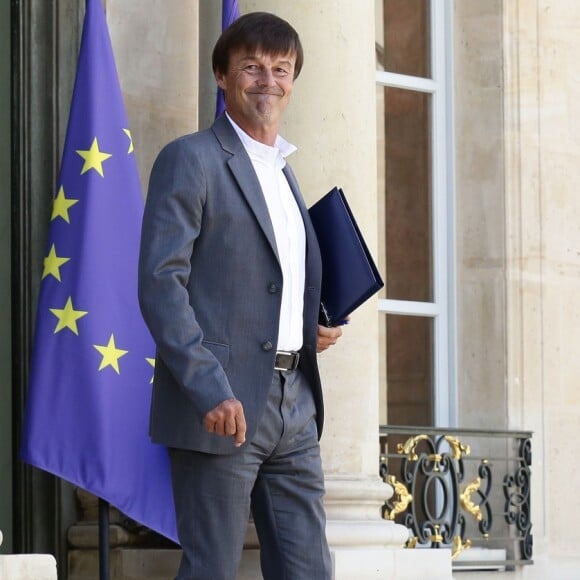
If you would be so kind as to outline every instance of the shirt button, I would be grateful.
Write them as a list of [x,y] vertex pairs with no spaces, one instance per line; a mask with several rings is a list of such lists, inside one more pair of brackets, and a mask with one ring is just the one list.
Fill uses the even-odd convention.
[[272,350],[273,346],[273,344],[269,341],[265,341],[267,342],[262,343],[262,350],[267,352],[268,351]]
[[278,292],[278,288],[276,284],[275,283],[271,283],[268,288],[268,292],[271,294],[274,294]]

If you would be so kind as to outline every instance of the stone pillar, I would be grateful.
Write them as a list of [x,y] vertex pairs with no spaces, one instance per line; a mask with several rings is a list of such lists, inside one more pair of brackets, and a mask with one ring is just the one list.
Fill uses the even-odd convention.
[[[281,133],[300,148],[291,161],[308,204],[312,204],[335,185],[343,187],[371,250],[376,256],[377,218],[377,190],[374,38],[375,34],[374,1],[333,0],[280,2],[275,0],[240,0],[241,13],[256,10],[272,11],[291,22],[299,30],[305,49],[305,64]],[[331,545],[336,580],[363,580],[367,578],[409,578],[426,577],[443,580],[452,577],[448,550],[403,550],[408,534],[407,528],[381,519],[380,509],[393,490],[379,479],[378,406],[378,318],[375,299],[358,309],[339,346],[321,356],[326,404],[326,417],[323,452],[327,484],[328,537]],[[215,26],[216,8],[188,0],[161,3],[150,0],[107,0],[107,15],[131,127],[141,151],[140,165],[143,181],[160,146],[174,136],[196,129],[199,123],[206,127],[214,112],[214,88],[208,90],[207,63],[199,64],[199,55],[209,56],[206,46],[199,52],[198,41],[209,42]],[[250,528],[244,559],[238,580],[253,580],[260,577],[256,535]],[[196,26],[199,19],[203,30]]]
[[152,0],[106,0],[105,4],[108,24],[125,105],[135,147],[142,186],[145,194],[152,164],[161,148],[172,139],[198,129],[199,49],[199,3],[191,0],[173,0],[169,3]]
[[[305,50],[305,63],[294,89],[293,101],[288,109],[281,133],[300,149],[290,160],[309,206],[336,185],[342,187],[372,253],[377,256],[377,182],[375,76],[375,25],[374,2],[353,2],[349,0],[296,0],[282,3],[275,0],[240,0],[241,13],[257,10],[273,12],[289,21],[299,32]],[[327,489],[326,505],[328,521],[327,532],[333,558],[335,580],[361,580],[367,578],[451,578],[450,553],[438,550],[406,550],[402,548],[408,537],[406,527],[381,519],[381,505],[392,495],[392,489],[379,478],[378,469],[379,380],[378,371],[379,318],[374,298],[355,312],[339,344],[320,356],[326,411],[322,447]]]
[[578,553],[580,504],[575,498],[562,508],[554,492],[564,481],[567,489],[577,489],[580,477],[562,458],[575,456],[578,431],[580,361],[576,353],[580,344],[580,252],[579,205],[577,187],[580,163],[579,134],[580,92],[578,83],[569,81],[577,69],[578,36],[574,32],[580,17],[580,6],[571,0],[542,4],[520,1],[502,4],[505,59],[503,70],[505,87],[502,122],[505,133],[506,197],[505,201],[508,356],[507,384],[510,428],[524,427],[533,431],[534,475],[532,479],[532,520],[534,524],[534,561],[549,569],[545,577],[562,578],[566,576],[566,565],[578,567]]

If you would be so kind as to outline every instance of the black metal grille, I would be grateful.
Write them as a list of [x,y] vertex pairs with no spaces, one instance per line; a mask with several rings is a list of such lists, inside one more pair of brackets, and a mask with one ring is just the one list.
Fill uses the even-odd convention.
[[452,550],[454,568],[479,567],[510,569],[517,565],[532,564],[533,538],[532,534],[530,489],[531,483],[531,432],[519,431],[494,431],[380,426],[381,449],[380,476],[394,488],[394,495],[383,505],[383,516],[409,528],[410,536],[407,547],[447,548]]

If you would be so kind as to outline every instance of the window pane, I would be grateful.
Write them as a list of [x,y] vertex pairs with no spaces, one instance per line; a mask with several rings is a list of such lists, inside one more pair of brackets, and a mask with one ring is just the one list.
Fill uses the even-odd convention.
[[381,297],[392,299],[433,302],[432,264],[431,189],[431,144],[430,139],[431,95],[402,89],[384,87],[385,127],[384,153],[385,191],[384,217],[385,239],[385,263],[386,285]]
[[383,32],[384,30],[382,69],[386,71],[415,76],[430,78],[430,45],[429,0],[383,0]]
[[393,425],[433,426],[433,319],[429,318],[394,315],[386,315],[386,352],[386,360],[387,424]]

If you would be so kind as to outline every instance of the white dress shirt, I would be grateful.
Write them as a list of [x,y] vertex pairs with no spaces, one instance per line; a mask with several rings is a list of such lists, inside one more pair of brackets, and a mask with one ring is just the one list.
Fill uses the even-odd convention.
[[228,119],[234,128],[249,156],[256,173],[263,192],[273,227],[283,278],[282,297],[279,330],[277,346],[277,350],[296,351],[302,347],[303,337],[303,308],[305,277],[305,254],[306,242],[304,226],[298,205],[282,170],[286,164],[285,158],[297,149],[278,135],[273,147],[254,140],[245,132],[227,115]]

